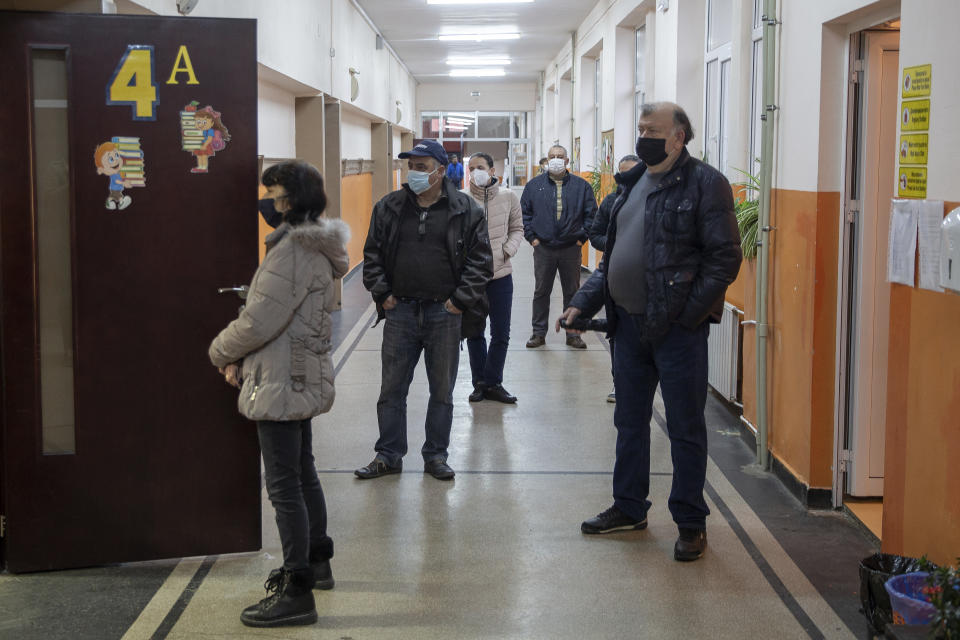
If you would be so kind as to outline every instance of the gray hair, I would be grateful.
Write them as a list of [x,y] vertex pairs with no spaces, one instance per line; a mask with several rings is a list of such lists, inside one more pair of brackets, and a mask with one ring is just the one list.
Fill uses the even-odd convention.
[[569,158],[568,153],[565,147],[561,145],[558,144],[552,145],[548,151],[549,155],[549,151],[553,151],[554,149],[558,149],[562,150],[565,158]]
[[662,109],[668,108],[672,110],[674,128],[682,130],[684,134],[684,146],[694,139],[694,131],[689,118],[682,107],[673,103],[667,102],[655,102],[653,103],[645,103],[640,107],[641,116],[648,116]]

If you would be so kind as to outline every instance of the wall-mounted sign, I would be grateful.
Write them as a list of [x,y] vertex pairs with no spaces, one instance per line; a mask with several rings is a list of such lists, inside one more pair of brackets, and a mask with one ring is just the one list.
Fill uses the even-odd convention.
[[920,167],[900,166],[898,173],[898,194],[900,197],[917,198],[925,198],[927,190],[927,167]]
[[930,100],[912,100],[903,102],[901,112],[901,121],[900,125],[902,131],[925,131],[929,129],[929,122]]
[[926,165],[928,154],[928,134],[924,133],[922,134],[905,134],[900,136],[899,156],[901,164],[910,165]]
[[928,96],[931,94],[932,80],[931,64],[917,66],[904,68],[902,86],[902,95],[904,98],[913,97]]

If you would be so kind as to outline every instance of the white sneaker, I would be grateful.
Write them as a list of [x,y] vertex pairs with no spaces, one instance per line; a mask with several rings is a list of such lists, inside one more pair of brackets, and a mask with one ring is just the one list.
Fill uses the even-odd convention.
[[112,199],[108,198],[106,201],[105,205],[107,209],[111,210],[115,210],[117,207],[116,201]]
[[126,208],[132,203],[132,198],[128,195],[124,195],[121,200],[118,207],[121,211]]

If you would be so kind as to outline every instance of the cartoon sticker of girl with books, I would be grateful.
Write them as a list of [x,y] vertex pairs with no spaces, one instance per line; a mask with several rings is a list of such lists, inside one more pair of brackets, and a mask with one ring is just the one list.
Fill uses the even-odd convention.
[[191,153],[197,158],[197,166],[191,169],[191,173],[209,173],[209,157],[222,150],[231,139],[228,129],[223,125],[220,112],[216,111],[210,105],[198,109],[199,102],[193,101],[180,112],[181,119],[182,149]]
[[113,136],[111,140],[97,145],[94,155],[94,159],[98,174],[108,176],[109,180],[109,193],[104,206],[110,210],[123,210],[131,204],[132,197],[123,193],[125,188],[145,186],[144,156],[140,144],[140,139],[136,137]]

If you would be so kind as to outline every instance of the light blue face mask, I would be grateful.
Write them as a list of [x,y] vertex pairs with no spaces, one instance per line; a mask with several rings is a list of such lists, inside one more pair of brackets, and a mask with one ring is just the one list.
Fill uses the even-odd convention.
[[430,175],[435,172],[423,172],[410,170],[408,173],[408,184],[413,192],[416,194],[420,194],[428,190],[431,186],[429,179]]

